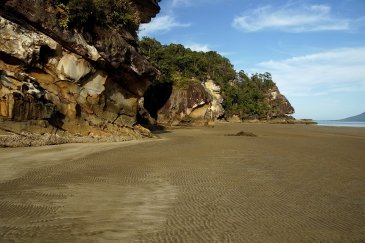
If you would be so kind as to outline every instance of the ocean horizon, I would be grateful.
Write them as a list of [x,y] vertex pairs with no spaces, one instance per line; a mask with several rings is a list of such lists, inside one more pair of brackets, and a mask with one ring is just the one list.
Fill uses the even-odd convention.
[[351,122],[345,121],[327,120],[314,120],[316,121],[318,126],[328,126],[345,127],[365,127],[365,122]]

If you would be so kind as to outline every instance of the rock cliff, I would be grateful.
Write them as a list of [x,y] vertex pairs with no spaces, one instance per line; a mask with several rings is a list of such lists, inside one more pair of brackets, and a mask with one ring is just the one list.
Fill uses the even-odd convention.
[[[95,24],[79,28],[65,28],[60,22],[64,10],[61,5],[49,0],[2,0],[0,14],[0,120],[5,120],[22,122],[35,120],[44,121],[53,126],[65,130],[86,135],[91,133],[104,134],[126,133],[133,130],[137,123],[138,101],[155,78],[159,75],[159,71],[137,52],[136,37],[136,28],[123,28],[123,26],[101,25]],[[137,23],[148,22],[159,12],[159,6],[155,0],[126,0],[127,4],[133,9]]]
[[[202,84],[198,82],[190,82],[187,87],[181,87],[169,84],[159,84],[150,88],[146,93],[144,99],[144,106],[149,114],[151,115],[152,123],[166,125],[207,125],[215,120],[224,114],[224,110],[222,106],[222,99],[219,86],[214,84],[213,80],[208,80]],[[151,119],[147,118],[148,122],[151,123]]]
[[269,120],[275,118],[284,118],[294,113],[295,111],[291,104],[290,103],[285,96],[281,94],[276,84],[273,88],[269,89],[267,93],[266,94],[265,101],[269,108],[269,111],[266,118]]

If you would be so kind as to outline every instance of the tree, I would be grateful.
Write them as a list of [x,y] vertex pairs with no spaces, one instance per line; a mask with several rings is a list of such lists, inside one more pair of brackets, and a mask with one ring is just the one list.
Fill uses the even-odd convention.
[[106,27],[107,26],[122,27],[134,32],[139,28],[139,22],[136,10],[132,6],[129,0],[47,0],[56,6],[61,15],[60,26],[66,29],[70,28],[91,30],[94,25]]

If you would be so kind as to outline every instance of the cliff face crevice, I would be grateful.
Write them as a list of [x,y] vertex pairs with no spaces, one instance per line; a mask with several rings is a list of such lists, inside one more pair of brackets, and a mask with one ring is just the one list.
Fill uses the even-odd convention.
[[[14,121],[43,120],[49,120],[57,114],[62,114],[63,118],[62,127],[72,132],[86,134],[96,129],[105,133],[112,133],[123,131],[125,127],[132,127],[137,123],[138,99],[143,96],[146,90],[152,82],[159,75],[159,71],[144,58],[136,49],[136,35],[134,31],[120,26],[92,26],[91,30],[73,28],[65,29],[60,26],[59,8],[55,5],[46,0],[5,0],[0,10],[0,119]],[[128,3],[133,5],[140,22],[147,22],[158,13],[159,7],[156,1],[152,0],[143,1],[133,0]]]

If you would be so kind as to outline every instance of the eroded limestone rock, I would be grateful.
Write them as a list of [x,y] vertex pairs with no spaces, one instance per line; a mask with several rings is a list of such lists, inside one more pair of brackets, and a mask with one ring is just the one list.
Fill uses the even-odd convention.
[[0,16],[0,53],[7,56],[2,58],[16,60],[25,64],[35,64],[40,61],[40,54],[42,46],[48,46],[52,50],[56,50],[59,44],[51,38],[48,37],[43,34],[23,28],[22,27],[7,20]]
[[185,89],[183,88],[173,87],[171,95],[166,103],[158,112],[157,123],[162,124],[178,125],[181,124],[206,125],[215,120],[220,116],[224,114],[224,110],[221,104],[223,100],[220,94],[220,90],[219,86],[216,86],[212,80],[208,80],[204,85],[199,83],[192,83]]
[[276,85],[275,87],[269,90],[266,95],[266,102],[270,108],[267,119],[269,119],[285,117],[294,113],[295,111],[291,104],[290,103],[285,96],[280,93],[280,92]]
[[[36,1],[24,0],[4,0],[0,12],[0,119],[14,121],[45,120],[45,121],[58,120],[57,126],[72,132],[86,135],[91,133],[99,135],[125,133],[127,128],[134,129],[137,122],[138,99],[142,97],[145,91],[160,72],[137,52],[135,41],[136,35],[128,30],[110,26],[92,28],[93,33],[74,29],[63,29],[58,22],[58,13],[57,6],[45,0]],[[153,0],[144,1],[130,0],[142,22],[148,22],[160,10],[157,2]]]
[[91,72],[93,68],[92,67],[90,63],[84,59],[75,55],[66,53],[59,61],[57,66],[56,69],[59,75],[57,76],[61,79],[68,79],[73,80],[76,82],[80,81],[80,79],[84,77]]
[[17,121],[36,120],[47,120],[51,118],[55,111],[55,106],[50,102],[45,99],[45,91],[37,86],[35,83],[30,82],[21,82],[13,78],[8,76],[4,72],[0,77],[0,116],[4,119]]
[[213,120],[222,116],[223,116],[225,111],[224,110],[222,105],[223,99],[220,92],[221,92],[221,90],[219,86],[215,84],[213,80],[208,79],[204,84],[205,89],[206,89],[211,96],[212,97],[212,101],[210,105],[210,118]]

